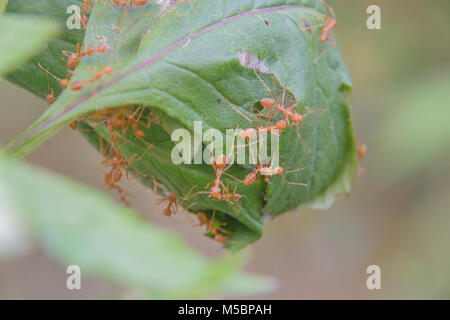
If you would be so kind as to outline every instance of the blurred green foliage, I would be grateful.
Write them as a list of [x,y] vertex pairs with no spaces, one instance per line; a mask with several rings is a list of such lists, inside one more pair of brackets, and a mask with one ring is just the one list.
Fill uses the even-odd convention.
[[[383,289],[376,297],[393,298],[450,298],[450,253],[449,231],[450,227],[450,204],[448,195],[450,190],[450,163],[447,158],[450,154],[450,43],[447,38],[450,27],[450,2],[445,0],[427,1],[362,1],[340,0],[333,2],[340,22],[338,37],[354,83],[354,107],[356,130],[360,139],[369,145],[368,158],[362,162],[365,172],[357,183],[357,196],[353,198],[354,203],[343,209],[352,212],[347,218],[355,219],[357,229],[368,223],[372,224],[372,232],[364,235],[378,244],[368,251],[371,263],[378,263],[383,269]],[[370,31],[365,28],[365,10],[369,4],[378,4],[382,11],[382,30]]]

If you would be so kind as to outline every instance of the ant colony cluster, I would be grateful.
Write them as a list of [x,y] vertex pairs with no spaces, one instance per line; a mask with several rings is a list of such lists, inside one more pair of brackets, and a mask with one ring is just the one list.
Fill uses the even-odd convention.
[[[118,185],[124,177],[131,179],[129,171],[134,172],[133,167],[155,146],[144,140],[152,123],[153,112],[143,106],[130,105],[111,109],[99,110],[71,123],[70,127],[74,130],[78,129],[78,121],[86,121],[92,129],[101,125],[108,138],[108,146],[104,147],[102,137],[100,141],[100,148],[104,159],[102,163],[106,169],[105,184],[107,188],[116,190],[124,206],[130,206],[123,189]],[[270,184],[272,175],[281,176],[287,184],[305,187],[305,183],[288,181],[286,175],[303,170],[305,168],[294,168],[286,171],[283,166],[275,166],[273,159],[267,162],[259,160],[254,168],[241,180],[229,173],[234,157],[235,148],[243,146],[234,146],[234,136],[233,145],[229,154],[212,154],[210,163],[215,176],[205,187],[203,191],[191,192],[198,186],[195,186],[179,200],[176,192],[169,192],[166,197],[159,199],[156,203],[166,205],[163,215],[170,216],[175,215],[184,202],[195,197],[204,197],[213,201],[222,201],[238,214],[239,210],[235,205],[244,197],[237,192],[238,184],[244,188],[257,182],[262,179],[266,184]],[[259,108],[250,113],[234,105],[226,98],[227,105],[249,123],[249,127],[238,130],[239,137],[250,144],[251,140],[263,133],[269,133],[281,136],[288,128],[295,127],[297,131],[297,136],[306,153],[311,152],[300,134],[300,128],[312,112],[312,108],[305,107],[298,113],[297,102],[290,98],[285,87],[280,98],[276,96],[255,70],[255,74],[267,92],[268,97],[262,97],[255,103]],[[84,80],[71,81],[71,76],[76,73],[75,69],[83,58],[109,54],[110,47],[106,38],[98,36],[98,45],[77,44],[76,52],[62,51],[62,57],[66,64],[67,76],[63,79],[59,78],[39,63],[39,67],[47,73],[48,89],[46,100],[50,106],[56,100],[53,88],[50,88],[49,75],[55,79],[62,89],[68,88],[73,91],[80,91],[96,83],[104,81],[107,76],[114,76],[114,68],[109,65],[102,66],[88,78]],[[229,238],[230,232],[225,229],[226,223],[216,222],[216,210],[207,213],[202,211],[195,212],[200,226],[207,226],[207,235],[219,243],[230,242]],[[322,1],[332,14],[325,17],[324,23],[316,26],[307,26],[306,30],[310,33],[312,28],[321,28],[320,41],[325,42],[332,40],[332,44],[314,60],[315,63],[334,47],[335,43],[330,34],[337,24],[333,9]],[[130,137],[142,141],[146,148],[141,154],[123,155],[119,148],[127,142],[121,137]],[[125,10],[134,6],[143,8],[149,1],[145,0],[96,0],[112,7],[120,7]],[[90,11],[95,0],[83,0],[82,15],[82,26],[86,28]],[[167,10],[174,10],[175,14],[177,5],[187,0],[159,0],[161,7],[167,6]],[[224,177],[231,178],[235,185],[234,189],[224,182]],[[158,191],[157,180],[153,178],[154,194]],[[365,146],[360,148],[360,156],[365,155]],[[259,124],[251,118],[259,118]],[[191,0],[187,1],[194,10]],[[194,201],[186,210],[195,205]],[[219,211],[217,215],[224,215]]]

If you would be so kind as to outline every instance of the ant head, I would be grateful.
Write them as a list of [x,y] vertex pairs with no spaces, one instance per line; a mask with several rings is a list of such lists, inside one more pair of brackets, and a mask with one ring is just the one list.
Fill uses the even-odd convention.
[[242,197],[243,196],[237,193],[233,193],[232,196],[233,201],[239,201]]
[[220,154],[215,160],[215,164],[217,168],[221,169],[225,168],[225,167],[227,163],[227,158],[224,154]]
[[292,121],[297,123],[301,123],[303,121],[304,117],[304,116],[298,113],[295,113],[292,117]]
[[256,133],[256,130],[252,128],[248,128],[246,129],[242,129],[239,134],[241,138],[247,139],[251,139],[255,137]]
[[103,67],[103,73],[106,74],[110,74],[114,71],[112,67],[113,66],[107,66]]
[[103,53],[107,53],[107,47],[105,45],[101,45],[99,46],[98,46],[96,50],[98,51],[96,52]]
[[[79,81],[75,81],[70,87],[71,90],[78,91],[82,89],[84,85],[83,82]],[[66,79],[63,79],[65,80],[61,80],[63,81],[67,80],[67,82],[70,80]]]
[[69,124],[69,126],[72,130],[76,130],[78,126],[78,124],[76,120],[72,122]]
[[144,132],[145,131],[140,130],[136,130],[134,131],[135,137],[139,139],[144,137],[146,136]]
[[114,155],[112,159],[114,163],[120,163],[122,160],[120,156],[118,155]]
[[78,56],[75,54],[73,53],[69,55],[68,60],[68,64],[69,68],[73,68],[77,65],[78,61]]
[[62,88],[66,88],[67,87],[69,83],[69,79],[62,79],[59,81]]
[[260,104],[261,104],[263,108],[268,109],[272,109],[274,107],[275,103],[273,99],[268,98],[264,98],[260,100]]
[[283,131],[287,126],[287,121],[285,120],[281,120],[276,123],[276,128],[277,126],[278,130]]
[[335,18],[329,17],[328,16],[327,22],[328,23],[326,23],[329,29],[332,29],[336,27],[337,25],[337,20]]
[[273,174],[278,175],[282,174],[284,170],[285,169],[281,166],[279,167],[278,167],[274,169],[273,170]]
[[177,194],[174,192],[170,192],[167,197],[168,200],[171,201],[176,201],[177,199]]
[[222,243],[226,241],[227,239],[226,237],[221,234],[218,233],[214,236],[214,240],[220,243]]
[[367,145],[365,144],[360,144],[358,147],[358,157],[361,159],[365,157],[367,152]]
[[49,93],[48,95],[47,93],[46,100],[46,101],[49,105],[55,102],[56,99],[55,98],[53,93]]
[[173,213],[172,212],[170,208],[170,207],[166,208],[164,211],[164,215],[169,216]]
[[208,224],[208,219],[206,213],[202,212],[198,212],[197,215],[197,217],[199,221],[202,225],[207,224]]
[[211,196],[216,198],[220,196],[221,192],[221,188],[217,186],[212,186],[210,192],[211,192]]

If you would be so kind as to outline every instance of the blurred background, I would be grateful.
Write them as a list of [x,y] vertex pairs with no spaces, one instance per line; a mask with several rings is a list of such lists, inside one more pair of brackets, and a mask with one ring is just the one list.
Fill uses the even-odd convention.
[[[271,293],[247,298],[270,299],[336,299],[425,298],[450,299],[450,161],[450,94],[450,2],[446,0],[423,1],[417,0],[357,0],[329,1],[335,9],[339,24],[336,32],[339,45],[353,81],[352,113],[358,138],[368,145],[368,156],[360,163],[365,172],[356,180],[349,196],[339,198],[329,211],[315,211],[302,208],[266,223],[265,236],[248,250],[250,257],[246,271],[271,276],[277,280],[278,288]],[[0,260],[0,299],[74,299],[119,296],[125,293],[124,288],[93,278],[84,279],[82,290],[68,291],[65,286],[66,277],[65,268],[51,259],[38,247],[33,247],[27,254]],[[31,154],[26,160],[36,165],[100,188],[104,188],[101,156],[76,132],[64,129]],[[183,214],[171,219],[163,216],[161,207],[155,207],[151,192],[132,182],[125,186],[134,207],[148,220],[179,232],[191,245],[212,258],[225,254],[218,244],[204,237],[202,228],[194,227],[194,221]],[[3,145],[16,137],[46,109],[46,102],[0,79],[0,140]],[[366,9],[371,3],[381,6],[382,30],[368,30],[366,26]],[[377,264],[381,269],[381,290],[368,290],[366,286],[366,268]]]

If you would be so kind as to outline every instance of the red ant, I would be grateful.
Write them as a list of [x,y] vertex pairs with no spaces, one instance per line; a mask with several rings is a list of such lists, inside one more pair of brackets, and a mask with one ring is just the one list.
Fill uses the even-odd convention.
[[95,125],[99,125],[105,121],[109,132],[110,136],[111,145],[113,145],[119,138],[115,130],[119,128],[124,128],[126,123],[125,118],[123,114],[117,110],[102,109],[97,112],[91,114],[90,117],[93,121],[101,121]]
[[314,26],[307,26],[306,29],[310,32],[311,29],[318,28],[322,28],[322,31],[319,40],[324,43],[330,40],[332,41],[331,45],[317,57],[313,60],[316,65],[318,60],[329,52],[336,44],[335,40],[330,37],[330,33],[337,27],[337,21],[335,13],[332,7],[323,0],[320,0],[323,5],[327,8],[330,13],[329,16],[324,15],[324,23]]
[[199,225],[197,226],[200,226],[207,225],[209,222],[208,218],[206,214],[207,213],[201,212],[197,212],[196,216],[199,221]]
[[208,226],[207,232],[212,234],[214,240],[220,243],[226,242],[227,238],[227,237],[222,234],[223,233],[229,234],[230,233],[221,227],[225,225],[228,223],[215,223],[214,218],[215,220],[215,216],[216,210],[214,210],[212,214],[212,216],[211,220],[208,220],[206,213],[202,212],[198,212],[196,215],[200,223],[199,225],[201,226],[206,225]]
[[55,99],[53,88],[48,89],[50,90],[48,94],[46,96],[46,100],[47,104],[51,105],[52,104],[55,102],[56,98]]
[[104,66],[101,71],[97,72],[96,72],[94,76],[88,80],[88,83],[92,83],[96,81],[101,79],[104,75],[109,75],[115,70],[110,66]]
[[242,197],[243,196],[236,192],[237,186],[236,186],[234,191],[232,192],[230,192],[228,187],[224,187],[224,191],[218,198],[218,200],[221,200],[226,202],[231,205],[235,202],[239,201]]
[[[260,117],[260,126],[259,126],[252,120],[234,106],[232,105],[228,99],[226,99],[227,104],[235,111],[245,118],[248,121],[253,124],[256,128],[256,130],[252,128],[248,128],[240,130],[239,135],[241,137],[245,139],[250,139],[256,136],[257,132],[259,135],[260,133],[269,132],[279,135],[277,131],[281,133],[280,130],[279,126],[275,125],[270,125],[270,119],[268,120],[266,128],[262,126],[262,120]],[[283,129],[286,127],[280,127]]]
[[128,178],[128,169],[131,163],[131,161],[128,162],[124,160],[120,152],[114,149],[109,159],[103,161],[104,165],[111,166],[111,170],[105,175],[105,180],[107,188],[112,188],[117,189],[122,201],[128,207],[131,205],[126,201],[124,192],[120,187],[115,185],[121,180],[123,174],[122,170],[125,165],[126,174]]
[[209,196],[207,197],[212,197],[218,200],[219,201],[224,201],[231,206],[232,210],[237,213],[239,213],[238,208],[234,207],[235,202],[238,202],[243,196],[240,194],[236,192],[237,185],[233,192],[230,192],[228,187],[224,185],[222,186],[223,190],[218,193],[214,193],[214,195],[212,190],[208,191],[201,191],[196,193],[191,196],[192,197],[196,196],[200,194],[206,194]]
[[86,29],[87,24],[88,20],[88,17],[89,11],[91,7],[91,0],[83,0],[82,13],[81,21],[83,26],[83,29]]
[[70,78],[62,79],[61,79],[57,77],[53,74],[47,70],[43,68],[41,64],[39,63],[38,62],[39,67],[48,74],[49,74],[59,83],[62,88],[66,88],[68,85],[70,80],[68,79]]
[[121,152],[113,147],[109,158],[102,162],[107,166],[111,166],[111,170],[105,175],[105,180],[107,187],[117,189],[122,201],[124,202],[127,207],[131,205],[125,200],[125,195],[123,191],[120,187],[116,185],[122,178],[124,169],[127,179],[130,179],[128,170],[131,165],[134,161],[140,161],[144,156],[148,152],[152,146],[150,146],[138,159],[136,154],[133,155],[130,160],[125,160],[122,156]]
[[334,39],[335,38],[330,38],[330,34],[337,25],[337,23],[336,16],[332,7],[324,2],[325,1],[321,0],[322,4],[327,7],[331,14],[331,16],[326,17],[323,26],[322,32],[320,36],[320,41],[322,42],[326,42],[330,40],[331,39],[332,43],[328,48],[317,57],[313,60],[316,65],[318,60],[319,59],[329,52],[336,44],[336,43]]
[[69,124],[69,127],[73,130],[77,130],[78,126],[78,124],[77,120],[74,121]]
[[[233,145],[230,151],[230,155],[228,157],[223,154],[221,154],[216,157],[212,154],[211,160],[211,164],[216,174],[216,178],[207,185],[207,187],[212,184],[213,184],[209,192],[209,197],[213,197],[219,200],[227,200],[222,193],[222,187],[225,191],[226,187],[221,181],[222,175],[232,166],[233,162],[232,160],[227,166],[228,159],[233,155],[234,149],[234,135],[233,138]],[[214,148],[212,140],[212,135],[211,138],[211,147]]]
[[[100,80],[104,75],[108,75],[112,73],[113,72],[113,68],[110,66],[104,66],[101,72],[96,72],[94,76],[87,81],[87,83],[92,83],[96,81],[96,80]],[[83,89],[85,84],[83,81],[74,81],[70,86],[70,90],[77,91],[79,91]]]
[[285,177],[284,174],[296,172],[304,170],[304,168],[297,169],[293,170],[285,171],[283,165],[279,166],[280,167],[273,168],[273,162],[275,158],[275,153],[272,158],[271,163],[267,165],[263,165],[260,161],[256,168],[251,172],[246,175],[242,181],[238,179],[233,176],[226,174],[229,176],[245,185],[250,185],[256,182],[259,176],[262,175],[264,176],[264,181],[270,185],[270,177],[274,175],[281,175],[286,183],[294,185],[307,186],[306,184],[302,183],[297,183],[288,181]]
[[210,222],[208,222],[209,225],[208,232],[211,232],[213,236],[215,241],[222,243],[226,241],[227,237],[222,234],[223,233],[229,234],[230,233],[221,227],[225,225],[228,223],[215,223],[214,218],[215,220],[215,216],[216,210],[214,210],[212,214],[212,217]]
[[307,187],[307,184],[301,183],[297,183],[288,181],[284,175],[284,174],[296,172],[304,170],[304,168],[286,171],[284,170],[283,165],[275,168],[272,168],[270,164],[269,166],[263,166],[261,173],[262,174],[264,175],[265,182],[269,184],[270,184],[270,177],[273,175],[281,175],[285,181],[285,182],[289,184],[303,186]]
[[[284,116],[284,120],[277,121],[277,125],[281,133],[286,127],[290,127],[292,121],[292,125],[295,125],[297,129],[297,135],[306,153],[309,154],[311,151],[309,147],[301,137],[299,128],[307,116],[313,112],[309,111],[303,114],[295,112],[297,108],[297,102],[295,101],[290,107],[286,108],[285,105],[286,88],[283,85],[283,91],[281,100],[281,104],[272,91],[264,81],[254,69],[255,74],[260,81],[273,98],[264,98],[259,101],[262,107],[267,110],[271,110],[271,113],[267,114],[259,114],[259,116],[270,117],[273,113],[273,109],[274,109]],[[309,109],[311,108],[305,107]]]
[[135,0],[133,1],[134,5],[139,6],[143,6],[147,4],[148,2],[148,0]]
[[[145,137],[146,135],[144,131],[140,129],[139,128],[140,120],[145,110],[146,109],[142,106],[136,109],[132,114],[127,117],[128,122],[127,124],[127,128],[130,124],[135,136],[135,137],[139,139]],[[153,112],[151,112],[148,118],[148,122],[146,126],[147,129],[150,128],[151,123],[151,119],[153,115]],[[136,114],[137,118],[135,119]]]
[[358,158],[361,159],[365,158],[365,157],[367,153],[367,146],[366,144],[362,144],[357,138],[357,150]]
[[157,203],[157,204],[161,204],[163,202],[167,201],[168,203],[166,209],[164,210],[164,214],[167,216],[171,216],[172,214],[176,214],[178,209],[177,200],[177,194],[174,192],[170,192],[167,197],[164,198],[159,200]]
[[67,57],[67,61],[66,66],[69,68],[73,68],[77,66],[81,58],[85,57],[86,56],[91,56],[95,53],[107,53],[107,46],[103,44],[96,47],[92,47],[91,43],[86,51],[81,51],[81,48],[79,43],[78,42],[76,53],[71,52],[63,50],[63,54]]
[[56,99],[54,95],[54,90],[50,86],[48,75],[48,73],[46,74],[47,78],[48,88],[48,92],[46,96],[46,101],[48,105],[50,105],[54,103]]
[[[171,192],[167,195],[168,196],[157,201],[157,204],[160,204],[166,201],[168,202],[166,209],[164,211],[164,215],[169,216],[178,212],[177,194],[175,192]],[[192,191],[196,186],[195,186],[191,188],[191,189],[181,200],[178,205],[182,205],[184,201],[188,200]],[[153,182],[154,186],[154,194],[158,193],[157,192],[157,188],[155,178]]]

